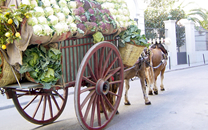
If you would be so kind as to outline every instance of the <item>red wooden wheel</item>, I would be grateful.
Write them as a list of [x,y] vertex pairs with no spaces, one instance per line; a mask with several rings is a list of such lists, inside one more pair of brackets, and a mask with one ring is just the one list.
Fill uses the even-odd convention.
[[119,51],[116,46],[109,42],[101,42],[96,44],[91,47],[85,55],[80,65],[76,78],[74,99],[75,101],[75,107],[77,118],[81,125],[85,129],[103,129],[111,120],[115,114],[119,105],[122,96],[123,86],[123,66]]
[[52,122],[58,118],[61,114],[63,111],[67,101],[68,93],[68,89],[66,88],[64,89],[59,87],[55,87],[48,90],[40,88],[26,89],[13,89],[12,92],[13,95],[12,98],[16,108],[23,117],[30,122],[37,124],[47,124]]

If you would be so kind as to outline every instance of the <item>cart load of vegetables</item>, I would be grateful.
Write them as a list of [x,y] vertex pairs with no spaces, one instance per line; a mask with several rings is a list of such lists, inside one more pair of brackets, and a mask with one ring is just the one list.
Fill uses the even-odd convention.
[[38,47],[34,47],[25,51],[23,58],[23,64],[21,67],[19,72],[23,74],[23,73],[27,73],[27,77],[29,75],[28,79],[31,81],[36,81],[34,82],[42,84],[44,89],[48,89],[52,86],[50,85],[54,85],[57,83],[58,79],[60,79],[62,74],[61,67],[61,53],[58,49],[52,48],[51,48],[48,50],[42,46]]
[[[30,42],[29,44],[35,44],[48,43],[62,41],[69,37],[76,36],[77,33],[82,35],[82,37],[89,34],[93,34],[98,31],[104,34],[112,34],[116,32],[120,28],[125,27],[125,29],[128,25],[135,24],[135,21],[130,20],[129,15],[129,11],[126,4],[124,0],[79,0],[69,1],[71,0],[22,0],[20,5],[17,10],[9,11],[11,15],[14,12],[18,13],[24,10],[23,14],[19,18],[15,17],[12,19],[12,17],[9,19],[13,20],[15,25],[18,21],[17,30],[20,22],[23,29],[19,30],[21,35],[22,36],[18,35],[19,38],[24,35],[30,31],[32,31]],[[21,39],[28,42],[28,35],[27,37]],[[11,39],[8,43],[12,43]],[[59,38],[53,38],[57,36]],[[12,35],[13,37],[16,35]]]

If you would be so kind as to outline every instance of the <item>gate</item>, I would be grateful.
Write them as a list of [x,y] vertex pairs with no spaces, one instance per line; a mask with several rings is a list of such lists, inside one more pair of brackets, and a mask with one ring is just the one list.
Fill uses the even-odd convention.
[[178,65],[183,64],[187,64],[187,60],[186,45],[185,32],[185,28],[186,27],[182,26],[176,24],[176,38],[177,54],[177,63]]

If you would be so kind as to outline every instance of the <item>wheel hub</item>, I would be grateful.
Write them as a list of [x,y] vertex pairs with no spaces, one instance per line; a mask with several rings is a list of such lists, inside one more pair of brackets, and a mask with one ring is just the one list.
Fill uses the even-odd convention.
[[110,86],[108,81],[106,81],[103,79],[99,79],[97,83],[96,84],[96,93],[100,95],[102,94],[106,95],[109,91]]

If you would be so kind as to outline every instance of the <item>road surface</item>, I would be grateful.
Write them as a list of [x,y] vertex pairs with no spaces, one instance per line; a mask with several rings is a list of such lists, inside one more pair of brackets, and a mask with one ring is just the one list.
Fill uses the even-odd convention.
[[[120,114],[115,116],[105,129],[108,130],[207,130],[208,128],[208,64],[203,66],[195,67],[181,70],[166,72],[165,75],[164,83],[166,91],[159,91],[159,95],[154,95],[149,97],[153,105],[145,105],[139,80],[135,80],[130,83],[131,87],[129,91],[129,98],[131,105],[126,107],[123,102],[123,97],[120,104],[119,109]],[[62,115],[53,123],[45,126],[39,126],[31,123],[27,121],[18,113],[16,109],[12,104],[12,100],[6,99],[6,96],[0,96],[0,130],[32,130],[30,129],[38,130],[83,130],[79,124],[75,115],[73,99],[74,98],[73,94],[69,94],[67,105]],[[70,88],[69,93],[73,92],[73,88]],[[160,80],[157,82],[159,87]],[[2,105],[2,103],[6,105]]]

